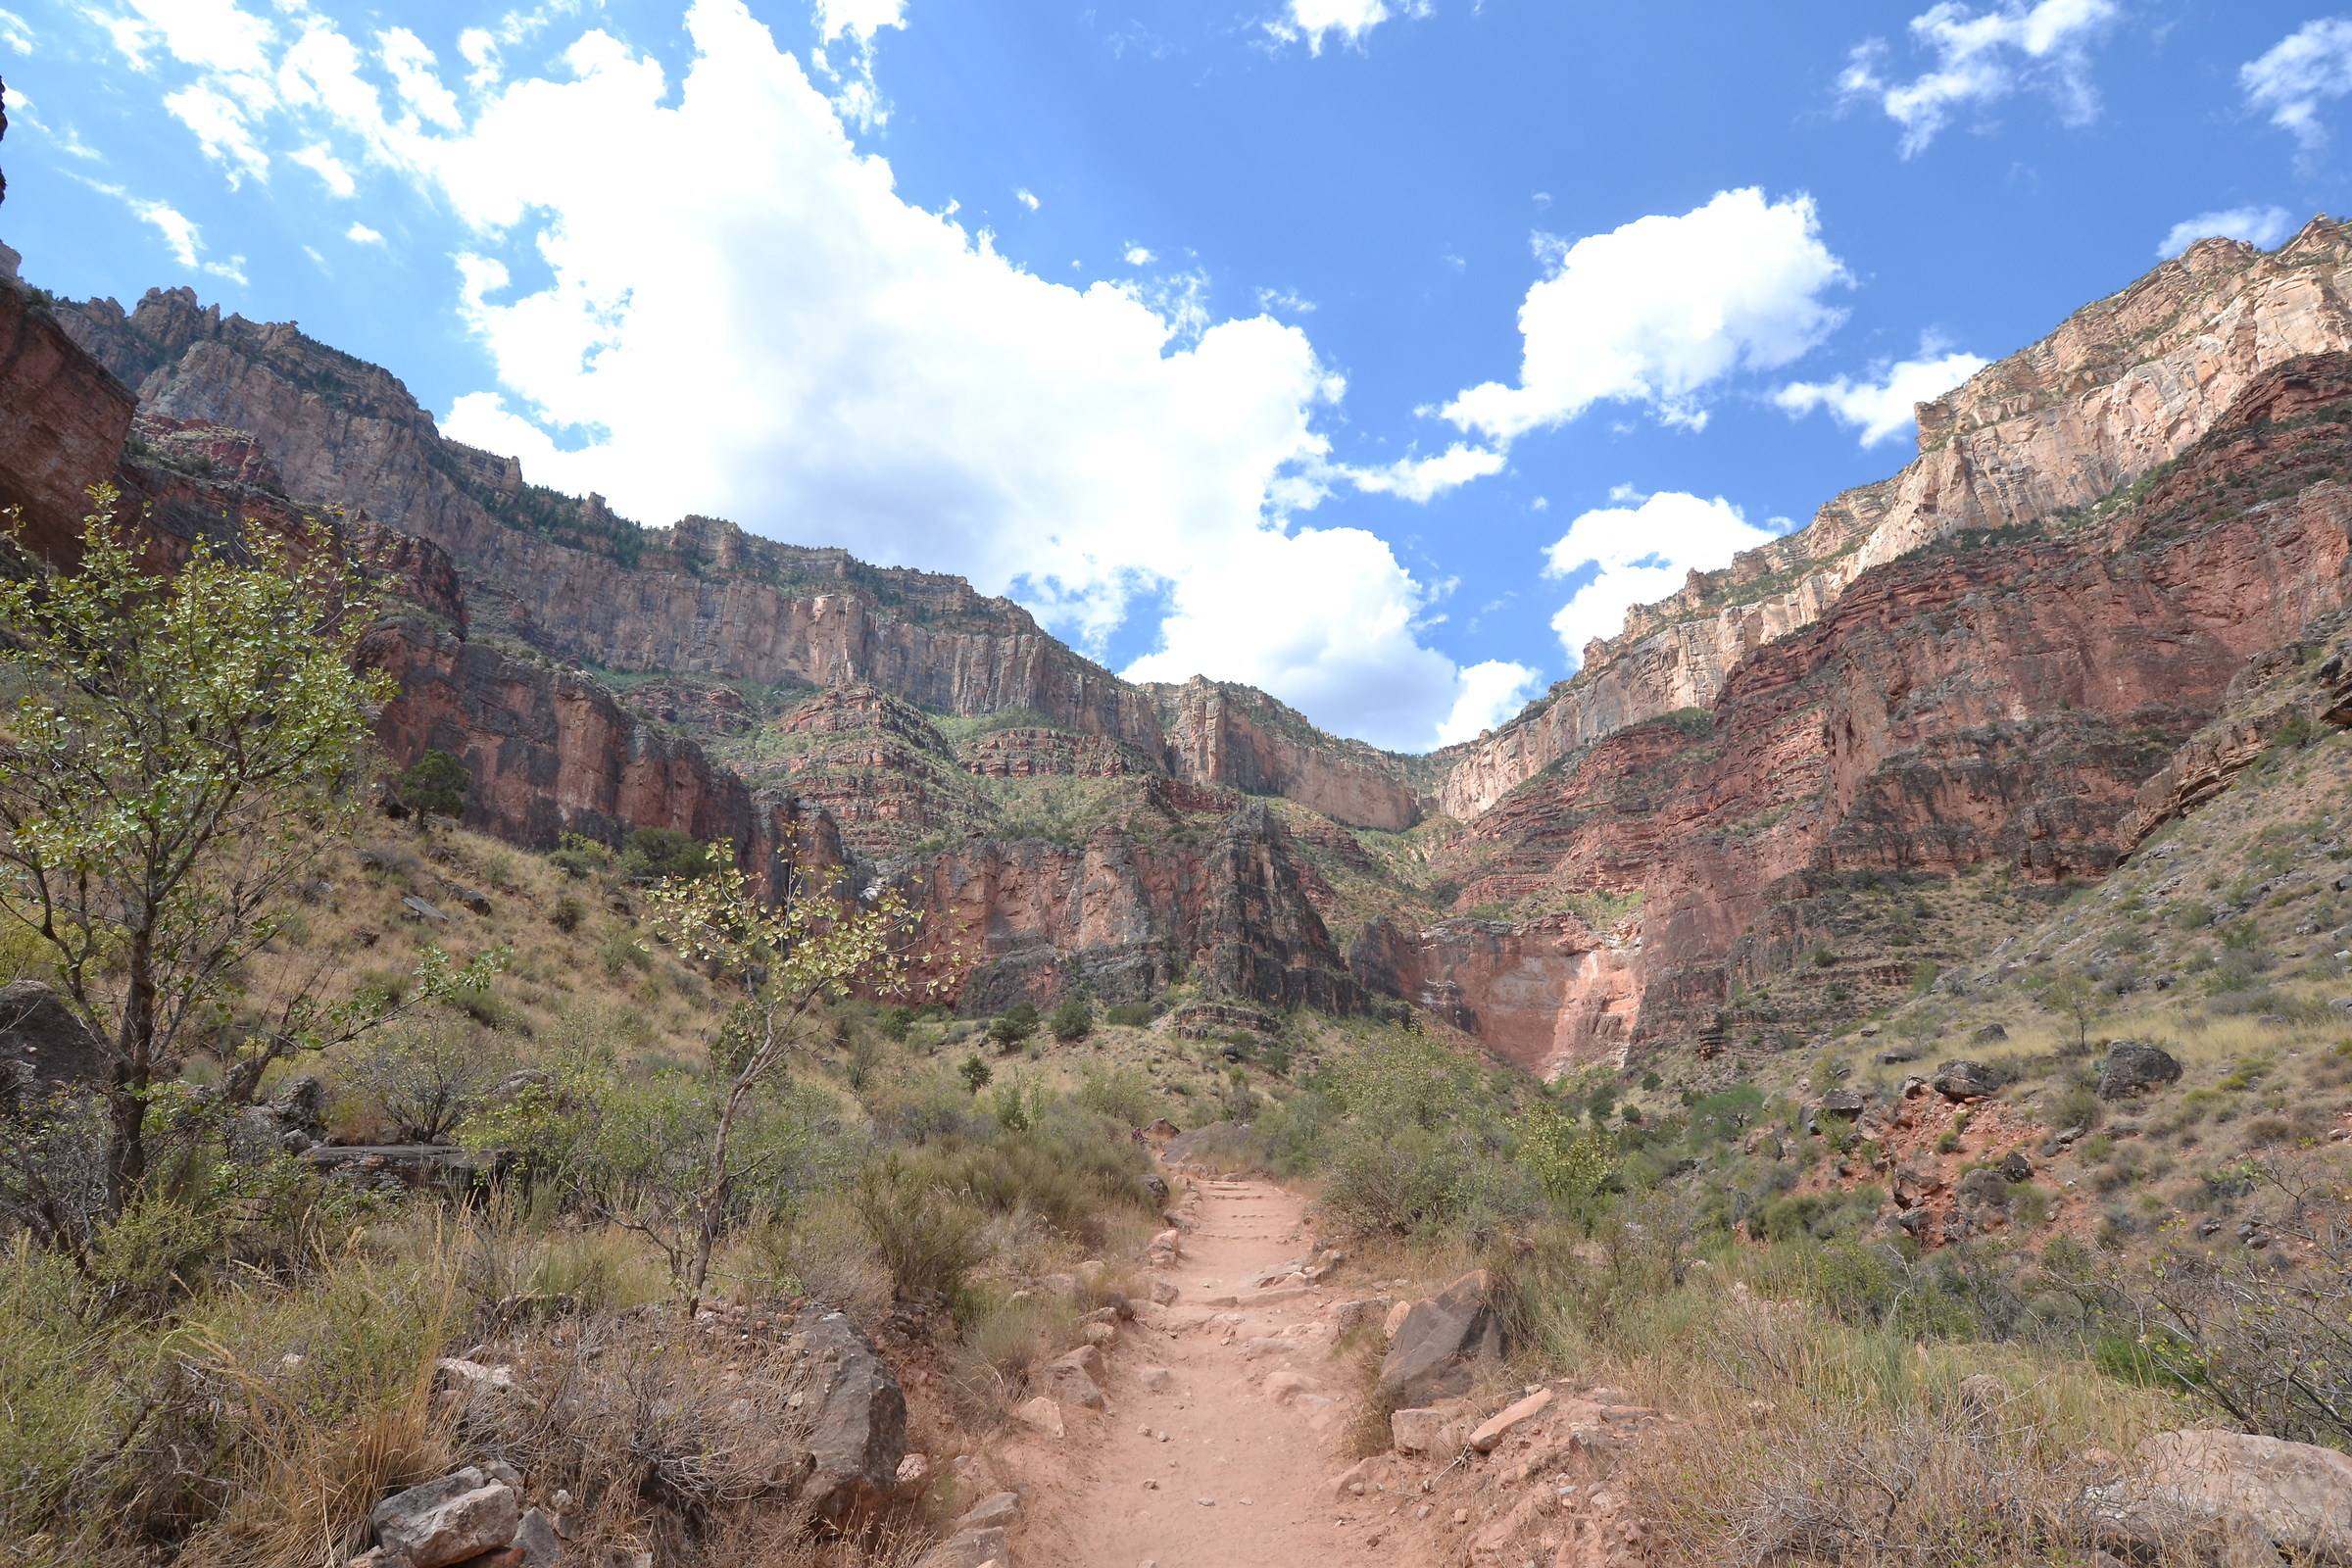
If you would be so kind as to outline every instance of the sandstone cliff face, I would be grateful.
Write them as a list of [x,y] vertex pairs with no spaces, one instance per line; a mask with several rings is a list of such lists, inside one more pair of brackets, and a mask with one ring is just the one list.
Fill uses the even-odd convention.
[[[2040,880],[2101,873],[2129,844],[2135,792],[2215,712],[2243,665],[2352,601],[2352,356],[2293,362],[2260,376],[2196,448],[2116,511],[2027,537],[1973,535],[1865,571],[1817,621],[1744,659],[1728,676],[1711,717],[1640,722],[1592,743],[1504,799],[1447,852],[1463,875],[1462,903],[1600,889],[1642,896],[1637,1004],[1622,1005],[1617,974],[1582,979],[1562,994],[1563,1016],[1607,1016],[1606,1030],[1569,1027],[1557,1051],[1571,1060],[1597,1056],[1629,1022],[1637,1039],[1702,1035],[1742,965],[1775,961],[1750,940],[1772,910],[1801,903],[1815,880],[1850,870],[1946,874],[1989,862]],[[1584,988],[1606,983],[1609,1006],[1593,1008]]]
[[695,747],[632,717],[602,686],[573,672],[532,663],[436,627],[405,621],[380,628],[364,645],[362,657],[396,680],[400,694],[381,713],[376,729],[391,762],[401,766],[435,749],[463,761],[472,781],[464,815],[466,825],[530,849],[550,849],[567,832],[616,844],[634,827],[666,827],[741,847],[746,863],[771,876],[781,856],[818,871],[848,863],[831,820],[791,801],[757,801],[745,783]]
[[1546,1080],[1599,1060],[1621,1060],[1639,1014],[1641,982],[1636,954],[1620,942],[1603,939],[1574,915],[1560,914],[1519,923],[1450,918],[1414,932],[1385,918],[1370,922],[1349,950],[1350,969],[1368,992],[1399,997],[1475,1037],[1490,1054],[1511,1065]]
[[1108,825],[1076,846],[1034,840],[979,840],[930,858],[903,878],[934,941],[959,947],[966,965],[959,996],[965,1012],[991,1012],[1023,999],[1045,1003],[1079,985],[1106,1002],[1147,998],[1181,976],[1196,978],[1213,995],[1346,1010],[1356,1004],[1360,993],[1303,891],[1282,824],[1254,804],[1202,827],[1205,839],[1185,833],[1151,836]]
[[1681,594],[1630,612],[1623,634],[1588,645],[1584,670],[1541,709],[1464,750],[1439,792],[1444,809],[1467,820],[1551,761],[1625,724],[1683,708],[1712,707],[1730,670],[1749,653],[1817,619],[1860,574],[1957,529],[2010,526],[2092,502],[2188,449],[2265,371],[2293,359],[2352,347],[2352,228],[2318,219],[2280,251],[2268,255],[2236,241],[2207,240],[2119,293],[2076,312],[2056,331],[1920,410],[1920,458],[1894,477],[1837,498],[1802,531],[1740,558],[1724,571],[1693,575]]
[[1260,794],[1283,796],[1340,821],[1380,830],[1401,831],[1420,819],[1419,802],[1399,774],[1396,761],[1359,743],[1343,742],[1312,728],[1300,715],[1255,689],[1198,678],[1183,685],[1150,687],[1158,704],[1173,768],[1182,776]]
[[252,430],[297,494],[331,498],[440,544],[460,563],[477,622],[560,658],[609,669],[830,687],[866,684],[930,711],[967,717],[1026,710],[1051,727],[1106,739],[1189,779],[1293,798],[1344,820],[1383,829],[1409,825],[1419,814],[1413,791],[1397,779],[1396,760],[1321,733],[1260,693],[1200,683],[1179,689],[1171,736],[1153,699],[1047,635],[1017,605],[979,595],[958,577],[862,564],[839,549],[808,549],[756,538],[721,520],[689,516],[668,529],[643,529],[612,514],[595,495],[581,501],[526,484],[517,464],[445,440],[396,377],[309,339],[289,323],[256,323],[200,308],[191,290],[153,291],[128,315],[110,300],[74,307],[64,319],[89,350],[138,388],[142,406],[155,414]]
[[108,479],[117,466],[135,410],[133,396],[119,380],[78,351],[63,324],[24,288],[0,280],[0,509],[22,508],[27,544],[39,551],[61,550],[79,535],[81,518],[89,509],[84,487]]

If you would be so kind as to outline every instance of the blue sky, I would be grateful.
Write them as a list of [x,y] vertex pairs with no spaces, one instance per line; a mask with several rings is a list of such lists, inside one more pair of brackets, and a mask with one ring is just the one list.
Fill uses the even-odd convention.
[[2352,16],[2256,0],[2012,0],[2005,4],[1576,4],[1545,0],[550,0],[536,9],[444,3],[379,8],[308,0],[0,0],[0,57],[13,118],[0,232],[46,288],[123,299],[171,283],[389,366],[457,437],[521,456],[532,478],[601,494],[645,522],[716,513],[777,537],[971,576],[1125,673],[1252,680],[1335,729],[1408,750],[1475,734],[1558,678],[1623,612],[1906,460],[1913,399],[1934,395],[2209,229],[2275,245],[2316,211],[2343,208]]

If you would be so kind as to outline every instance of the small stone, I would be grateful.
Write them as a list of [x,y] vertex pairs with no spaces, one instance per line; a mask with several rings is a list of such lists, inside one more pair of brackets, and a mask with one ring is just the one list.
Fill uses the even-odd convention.
[[1039,1395],[1026,1401],[1014,1410],[1015,1418],[1040,1433],[1055,1438],[1064,1437],[1066,1428],[1059,1405],[1051,1398]]
[[1552,1403],[1553,1396],[1550,1390],[1543,1389],[1520,1399],[1489,1419],[1472,1433],[1469,1442],[1471,1447],[1481,1453],[1491,1453],[1511,1431],[1540,1414]]

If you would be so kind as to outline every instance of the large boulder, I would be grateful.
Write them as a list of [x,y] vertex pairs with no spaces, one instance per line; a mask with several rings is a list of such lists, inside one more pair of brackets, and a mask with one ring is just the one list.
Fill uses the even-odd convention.
[[2352,1456],[2328,1448],[2216,1429],[2191,1429],[2161,1434],[2142,1446],[2134,1472],[2114,1485],[2093,1489],[2086,1497],[2109,1544],[2132,1555],[2196,1537],[2226,1562],[2352,1565]]
[[0,988],[0,1109],[12,1100],[35,1101],[61,1089],[95,1087],[105,1077],[106,1050],[48,985],[22,980]]
[[837,1522],[869,1513],[892,1497],[906,1447],[906,1407],[901,1384],[870,1343],[842,1313],[814,1307],[803,1312],[793,1327],[802,1351],[801,1375],[808,1379],[814,1408],[809,1428],[810,1473],[804,1496],[819,1517]]
[[2111,1042],[2100,1072],[2095,1092],[2102,1101],[2134,1098],[2150,1090],[2177,1082],[2183,1072],[2180,1063],[2165,1050],[2152,1045],[2121,1040]]
[[1490,1277],[1482,1269],[1458,1278],[1437,1296],[1410,1303],[1392,1340],[1381,1367],[1379,1382],[1383,1392],[1405,1405],[1422,1405],[1469,1392],[1479,1365],[1498,1360],[1503,1348],[1500,1318],[1490,1299]]
[[442,1478],[388,1496],[376,1505],[370,1517],[378,1544],[395,1558],[404,1560],[413,1568],[443,1568],[510,1544],[520,1523],[519,1501],[514,1489],[471,1465]]
[[1933,1088],[1947,1099],[1962,1102],[1989,1097],[1997,1091],[1999,1082],[1990,1069],[1981,1062],[1968,1059],[1955,1059],[1941,1063],[1930,1081]]

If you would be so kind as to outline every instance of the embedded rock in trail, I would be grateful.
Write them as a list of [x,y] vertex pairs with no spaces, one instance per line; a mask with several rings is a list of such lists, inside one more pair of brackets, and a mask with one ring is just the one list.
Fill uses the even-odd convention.
[[1412,1302],[1394,1336],[1380,1369],[1379,1385],[1384,1393],[1409,1405],[1424,1406],[1437,1399],[1469,1392],[1481,1365],[1498,1360],[1503,1348],[1500,1318],[1489,1298],[1490,1281],[1482,1269],[1460,1277],[1438,1296]]

